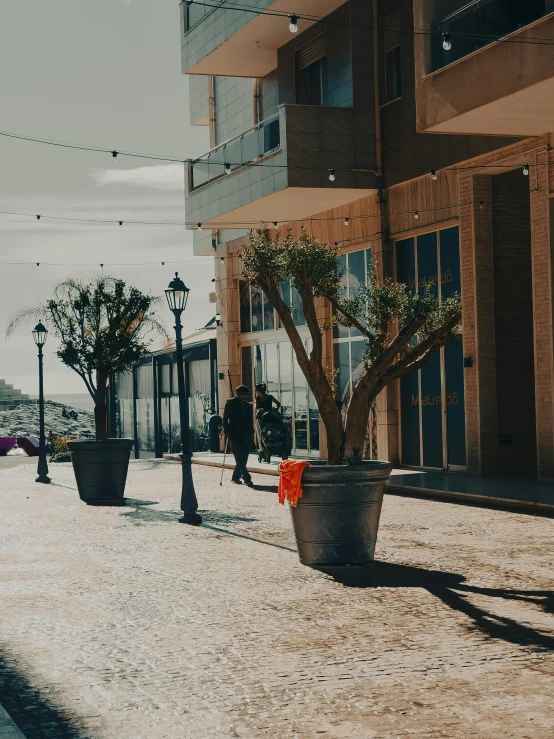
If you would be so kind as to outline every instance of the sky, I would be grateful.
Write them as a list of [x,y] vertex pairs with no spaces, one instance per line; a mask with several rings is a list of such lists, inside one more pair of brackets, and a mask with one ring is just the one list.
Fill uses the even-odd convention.
[[[5,330],[11,313],[49,297],[58,283],[71,276],[88,277],[102,269],[146,291],[163,297],[163,291],[177,269],[191,290],[184,319],[185,335],[202,326],[213,316],[214,308],[208,301],[214,269],[213,258],[192,256],[192,233],[181,226],[142,226],[125,224],[125,220],[184,221],[183,166],[98,153],[77,151],[0,137],[0,210],[43,215],[40,219],[0,214],[0,377],[28,394],[37,394],[37,354],[29,326],[22,327],[6,341]],[[189,126],[187,78],[180,73],[180,8],[175,0],[0,0],[0,131],[104,148],[186,158],[197,156],[209,148],[207,128]],[[49,335],[45,349],[45,394],[87,392],[80,378],[56,358],[56,340]],[[43,214],[124,220],[124,226],[49,221]],[[163,307],[159,313],[171,331],[172,315]],[[17,265],[4,262],[31,262]]]

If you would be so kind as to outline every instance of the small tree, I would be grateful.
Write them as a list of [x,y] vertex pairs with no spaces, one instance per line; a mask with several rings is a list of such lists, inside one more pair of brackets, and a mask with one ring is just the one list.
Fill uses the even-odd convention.
[[[299,365],[316,400],[327,435],[328,459],[330,464],[358,464],[362,462],[363,446],[371,407],[379,393],[390,383],[405,376],[423,366],[440,347],[456,338],[461,319],[461,300],[457,294],[442,301],[433,296],[429,286],[422,294],[413,293],[406,285],[387,279],[379,285],[374,268],[368,272],[367,281],[349,300],[342,295],[339,262],[339,247],[313,240],[304,229],[297,240],[289,229],[283,239],[278,231],[273,239],[267,230],[249,233],[249,242],[242,255],[244,277],[252,284],[261,288],[275,308],[291,342]],[[323,361],[323,333],[339,321],[342,326],[357,328],[365,338],[364,369],[354,387],[346,408],[337,403],[335,383]],[[300,295],[306,322],[313,342],[309,355],[292,317],[291,308],[281,295],[280,284],[286,279],[290,280]],[[325,324],[317,318],[315,303],[316,298],[325,298],[332,304],[334,320]]]
[[18,325],[36,320],[44,320],[61,342],[56,355],[82,378],[95,404],[95,424],[97,441],[107,437],[106,387],[109,376],[127,371],[137,362],[148,354],[148,336],[152,334],[167,335],[163,325],[155,318],[154,311],[160,299],[143,293],[139,289],[128,285],[123,280],[101,275],[86,283],[77,279],[68,279],[56,287],[52,298],[36,306],[20,310],[12,317],[7,330],[7,336],[11,335]]

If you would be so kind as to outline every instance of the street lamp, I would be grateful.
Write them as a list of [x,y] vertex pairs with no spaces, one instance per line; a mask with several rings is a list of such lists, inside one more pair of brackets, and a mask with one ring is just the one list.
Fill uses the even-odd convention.
[[40,321],[32,331],[33,338],[38,349],[39,369],[39,457],[38,461],[36,482],[48,484],[52,481],[48,476],[48,468],[46,454],[46,447],[44,421],[44,404],[43,381],[43,348],[48,334],[47,330]]
[[169,308],[175,316],[178,392],[179,398],[179,408],[181,435],[181,449],[182,481],[181,507],[184,516],[178,522],[194,525],[202,524],[202,517],[197,513],[198,504],[195,492],[191,468],[192,455],[190,443],[188,400],[185,396],[185,386],[182,341],[182,332],[181,315],[186,307],[189,290],[176,272],[175,277],[170,283],[165,292]]

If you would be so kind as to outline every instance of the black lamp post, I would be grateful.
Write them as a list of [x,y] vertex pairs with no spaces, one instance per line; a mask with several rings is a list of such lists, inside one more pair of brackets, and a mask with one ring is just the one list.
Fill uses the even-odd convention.
[[182,492],[181,497],[181,507],[184,516],[178,522],[194,525],[202,524],[202,517],[197,513],[198,505],[193,482],[191,462],[192,454],[190,443],[188,400],[185,396],[185,386],[182,341],[182,332],[181,315],[186,307],[189,291],[176,272],[175,277],[170,283],[165,292],[169,308],[173,312],[175,319],[178,388],[181,436]]
[[38,348],[39,371],[39,456],[37,470],[38,476],[35,481],[47,484],[51,482],[48,476],[48,468],[46,454],[46,446],[44,422],[44,404],[43,381],[43,349],[48,333],[43,324],[39,322],[35,327],[32,332],[35,343]]

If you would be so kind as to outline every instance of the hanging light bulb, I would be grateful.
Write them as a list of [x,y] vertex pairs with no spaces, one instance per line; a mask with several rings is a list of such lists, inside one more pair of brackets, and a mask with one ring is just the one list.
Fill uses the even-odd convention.
[[436,182],[437,178],[436,170],[432,169],[430,171],[431,179]]
[[419,219],[420,215],[419,217],[419,213],[416,209],[416,211],[414,211],[413,216],[414,214],[414,219]]
[[225,257],[222,256],[221,258],[220,256],[220,260],[223,264],[225,260]]
[[347,226],[349,225],[349,218],[347,217],[345,217],[344,221],[344,225]]
[[199,232],[202,231],[202,223],[200,222],[198,222],[197,227],[197,229]]
[[481,211],[482,209],[483,211],[485,202],[484,200],[480,200],[479,203],[479,207]]
[[231,167],[230,163],[225,163],[224,167],[225,169],[225,174],[228,175],[231,173]]
[[331,182],[335,181],[336,177],[335,176],[335,170],[333,169],[329,169],[329,179]]
[[122,226],[123,225],[123,221],[118,221],[119,225]]
[[451,35],[448,33],[443,33],[442,38],[442,45],[444,50],[446,51],[450,51],[452,46]]
[[37,214],[36,217],[37,220],[40,220],[41,216],[42,215]]
[[274,228],[278,228],[278,223],[279,222],[275,221],[273,223]]
[[528,176],[529,174],[529,165],[527,164],[525,164],[523,168],[523,175]]
[[113,158],[116,158],[118,156],[118,152],[115,150],[114,149],[111,153]]
[[296,14],[292,14],[288,16],[290,21],[289,25],[289,29],[291,33],[296,33],[298,30],[298,17]]

